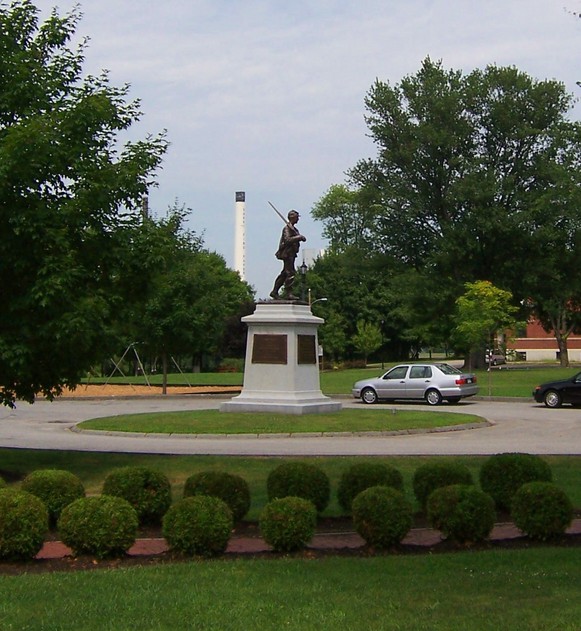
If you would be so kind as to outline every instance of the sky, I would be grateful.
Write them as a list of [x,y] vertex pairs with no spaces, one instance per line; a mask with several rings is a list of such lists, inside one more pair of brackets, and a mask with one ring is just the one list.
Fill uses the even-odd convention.
[[[307,239],[303,246],[309,255],[325,247],[321,224],[310,217],[311,208],[335,184],[345,182],[345,172],[360,160],[376,155],[364,121],[364,98],[376,79],[394,84],[418,71],[423,59],[441,60],[445,68],[468,72],[489,65],[514,66],[537,79],[558,79],[578,98],[580,94],[581,20],[572,14],[581,10],[580,0],[80,0],[82,18],[76,34],[91,38],[85,53],[85,74],[95,74],[107,68],[112,85],[130,84],[130,97],[141,99],[142,119],[130,130],[130,139],[140,139],[165,129],[171,143],[148,200],[152,214],[161,218],[175,201],[191,210],[187,227],[203,236],[205,247],[222,255],[230,267],[234,267],[235,192],[246,191],[246,255],[245,278],[255,290],[257,299],[267,298],[281,265],[274,257],[283,224],[267,202],[271,202],[285,215],[291,207],[302,213],[298,226]],[[61,14],[71,11],[77,0],[34,0],[44,20],[55,5]],[[581,106],[571,112],[572,119],[581,117]]]

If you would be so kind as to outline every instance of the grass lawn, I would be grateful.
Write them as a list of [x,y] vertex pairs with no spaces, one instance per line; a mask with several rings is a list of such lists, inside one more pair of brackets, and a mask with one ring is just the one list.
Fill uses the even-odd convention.
[[[97,569],[93,571],[40,574],[2,575],[0,563],[0,590],[7,596],[0,600],[0,629],[67,631],[177,630],[188,629],[246,631],[250,629],[350,630],[469,631],[548,631],[577,631],[581,612],[578,588],[581,581],[581,548],[547,546],[516,550],[469,551],[435,554],[310,558],[308,552],[274,559],[233,559],[201,560],[139,568]],[[33,469],[62,467],[80,476],[89,493],[99,493],[106,474],[116,466],[139,465],[158,469],[170,477],[175,499],[182,497],[184,480],[193,473],[209,469],[227,471],[243,476],[251,486],[252,506],[247,518],[255,521],[266,501],[266,478],[272,469],[289,458],[261,457],[173,456],[9,449],[1,448],[0,468],[11,484]],[[413,502],[412,479],[415,469],[428,460],[455,460],[469,467],[476,482],[484,457],[333,457],[299,458],[319,466],[331,477],[332,501],[324,516],[340,515],[335,493],[340,475],[351,463],[364,460],[390,463],[402,472],[406,494]],[[581,507],[581,457],[544,457],[551,466],[555,482],[567,492],[575,507]]]
[[[497,396],[530,398],[535,385],[545,382],[570,377],[580,370],[579,366],[567,368],[539,366],[532,364],[521,364],[518,368],[485,370],[476,371],[481,396]],[[383,371],[380,366],[362,369],[352,369],[321,372],[320,377],[321,390],[327,395],[350,394],[352,386],[357,380],[380,375],[395,364],[385,364]],[[182,374],[178,373],[169,375],[169,384],[178,385],[243,385],[243,373],[194,373]],[[144,377],[113,377],[107,380],[111,383],[124,383],[145,384]],[[148,376],[151,383],[161,384],[161,375]],[[90,379],[90,383],[104,383],[106,379]]]
[[571,631],[579,629],[581,606],[578,592],[581,581],[581,548],[546,547],[515,551],[489,551],[428,555],[389,555],[366,558],[282,558],[278,560],[235,560],[195,561],[154,567],[35,575],[0,576],[0,588],[6,596],[0,603],[1,628],[60,631],[180,630],[192,629],[237,631],[283,629],[317,630],[496,631]]
[[[341,474],[353,463],[365,461],[384,462],[397,468],[402,474],[405,492],[409,500],[415,504],[412,487],[412,480],[415,470],[423,463],[434,460],[459,462],[468,466],[477,484],[481,465],[486,457],[464,456],[445,456],[413,457],[409,456],[369,457],[352,456],[334,457],[301,457],[295,458],[273,457],[205,456],[185,455],[125,454],[1,448],[0,453],[0,472],[9,482],[15,484],[28,473],[37,469],[50,468],[66,469],[79,476],[90,494],[100,494],[105,477],[113,468],[128,465],[149,467],[163,472],[171,482],[174,500],[182,497],[185,480],[192,474],[205,470],[226,471],[243,477],[250,484],[252,503],[247,519],[254,522],[267,501],[266,482],[269,472],[283,462],[290,460],[302,460],[319,466],[329,477],[331,484],[331,501],[323,516],[333,517],[342,514],[336,499],[336,491]],[[553,471],[554,481],[565,490],[575,507],[581,509],[581,457],[571,456],[544,456]]]
[[450,413],[430,409],[423,411],[372,409],[366,408],[361,410],[346,409],[333,413],[305,415],[288,415],[269,413],[222,413],[217,410],[202,410],[179,412],[160,412],[97,418],[80,423],[79,427],[84,429],[149,433],[206,434],[256,434],[270,433],[390,431],[434,428],[480,422],[485,422],[482,418],[475,415]]
[[[532,392],[535,386],[541,383],[570,377],[580,371],[579,366],[570,368],[550,367],[537,367],[531,365],[523,367],[506,369],[493,369],[489,372],[485,370],[475,370],[479,387],[479,396],[523,397],[532,399]],[[386,364],[383,372],[380,368],[352,369],[341,371],[330,371],[321,373],[321,388],[325,394],[347,394],[351,392],[352,386],[357,380],[379,376],[392,366]]]

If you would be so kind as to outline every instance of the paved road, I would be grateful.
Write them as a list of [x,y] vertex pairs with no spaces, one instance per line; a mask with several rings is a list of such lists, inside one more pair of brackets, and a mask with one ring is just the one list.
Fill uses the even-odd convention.
[[[177,410],[216,409],[227,397],[190,396],[96,400],[63,400],[55,402],[38,401],[33,405],[20,403],[16,410],[0,409],[0,447],[139,453],[231,455],[450,455],[470,454],[481,455],[511,451],[545,454],[562,454],[581,455],[581,411],[566,407],[553,411],[529,401],[511,402],[472,400],[453,406],[440,408],[452,412],[464,412],[480,415],[491,422],[492,426],[477,429],[426,434],[389,436],[313,437],[269,438],[265,437],[199,438],[172,436],[162,437],[102,435],[71,431],[77,422],[91,418],[130,413]],[[377,405],[391,415],[393,409],[426,409],[425,405]],[[360,402],[345,399],[343,403],[346,408],[362,406]]]

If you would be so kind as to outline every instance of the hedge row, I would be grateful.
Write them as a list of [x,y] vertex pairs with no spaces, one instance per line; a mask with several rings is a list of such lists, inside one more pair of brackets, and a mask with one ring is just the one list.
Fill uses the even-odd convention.
[[[170,549],[186,554],[215,555],[225,551],[234,524],[245,516],[250,506],[249,485],[241,477],[222,472],[202,472],[188,478],[184,486],[184,498],[172,506],[170,481],[162,474],[143,467],[124,467],[112,471],[103,483],[103,496],[87,498],[79,478],[65,471],[49,470],[33,472],[22,482],[22,491],[7,488],[0,479],[0,558],[34,557],[42,545],[47,528],[56,525],[64,541],[77,554],[91,554],[102,557],[125,553],[135,540],[139,524],[160,523]],[[545,540],[562,534],[571,522],[573,511],[567,496],[551,482],[551,469],[540,457],[527,454],[500,454],[487,459],[480,470],[480,490],[475,487],[470,470],[457,463],[428,462],[417,469],[413,477],[413,492],[432,525],[448,537],[463,542],[479,541],[488,538],[498,510],[511,510],[516,526],[531,537]],[[370,546],[384,548],[400,543],[412,526],[413,508],[403,494],[403,479],[398,470],[384,463],[358,463],[348,468],[340,478],[337,491],[338,501],[345,513],[352,513],[354,527]],[[267,480],[268,503],[261,513],[259,523],[264,538],[276,551],[291,551],[304,547],[314,535],[317,515],[327,508],[331,493],[329,477],[315,465],[298,461],[283,464],[271,471]]]

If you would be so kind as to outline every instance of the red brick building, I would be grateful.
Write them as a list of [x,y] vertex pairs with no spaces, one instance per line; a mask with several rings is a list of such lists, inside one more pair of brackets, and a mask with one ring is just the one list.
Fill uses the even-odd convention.
[[[542,327],[538,321],[531,319],[528,323],[526,329],[525,336],[516,338],[512,341],[507,342],[507,351],[513,350],[517,353],[519,358],[528,361],[554,361],[559,359],[559,352],[557,343],[553,332],[547,333]],[[573,334],[569,336],[567,345],[569,358],[570,361],[581,361],[581,336]]]

